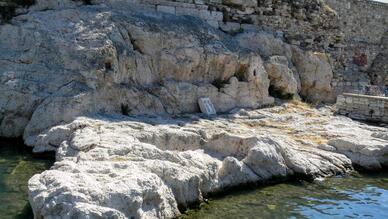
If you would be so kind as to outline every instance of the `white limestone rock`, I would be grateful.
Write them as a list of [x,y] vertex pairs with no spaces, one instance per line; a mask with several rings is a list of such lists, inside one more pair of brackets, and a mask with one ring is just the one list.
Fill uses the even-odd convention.
[[[387,141],[382,138],[375,138],[376,133],[385,133],[387,129],[363,125],[344,117],[333,116],[329,108],[317,110],[301,104],[286,104],[272,108],[250,111],[245,110],[235,111],[239,116],[226,115],[211,119],[202,119],[192,115],[175,118],[167,117],[125,117],[116,115],[104,116],[96,115],[92,118],[80,117],[71,123],[58,126],[47,130],[38,135],[28,137],[30,145],[40,148],[54,147],[57,151],[57,161],[51,169],[35,176],[29,182],[29,198],[36,217],[48,218],[60,215],[95,218],[113,215],[119,218],[169,218],[176,217],[180,214],[178,206],[183,208],[194,202],[201,201],[207,194],[243,184],[267,182],[279,178],[286,178],[295,175],[312,179],[346,173],[352,170],[351,164],[359,165],[365,168],[380,168],[388,164],[383,158],[388,146]],[[357,134],[364,137],[366,142],[359,146],[355,143],[344,143],[338,139],[356,139]],[[375,162],[362,162],[367,159]]]
[[353,163],[366,169],[380,169],[384,166],[388,166],[388,141],[386,140],[369,138],[365,139],[364,137],[344,137],[331,140],[328,144],[334,146],[339,153],[342,153],[350,157]]
[[[197,18],[181,17],[134,8],[130,2],[123,2],[117,5],[79,5],[79,2],[67,1],[39,1],[28,13],[15,17],[11,24],[0,25],[0,132],[0,136],[15,137],[23,135],[27,138],[62,122],[70,122],[78,116],[94,113],[120,113],[133,115],[198,112],[197,98],[205,94],[211,97],[218,111],[226,112],[236,107],[257,107],[274,101],[268,94],[269,79],[259,55],[239,46],[237,41],[230,36],[210,26]],[[238,82],[230,86],[227,82],[237,74],[242,74]],[[213,85],[216,80],[222,82],[219,89]]]

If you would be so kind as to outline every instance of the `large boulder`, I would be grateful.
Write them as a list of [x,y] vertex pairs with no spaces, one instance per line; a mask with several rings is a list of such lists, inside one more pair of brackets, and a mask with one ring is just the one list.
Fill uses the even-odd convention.
[[265,65],[265,67],[269,76],[270,82],[272,89],[280,94],[280,96],[298,96],[298,88],[300,88],[299,80],[299,76],[290,69],[288,61],[286,57],[282,56],[272,56],[269,60]]
[[304,52],[298,48],[294,47],[292,49],[292,61],[298,71],[301,83],[301,88],[300,95],[308,101],[313,102],[331,102],[336,101],[333,99],[331,83],[333,76],[333,70],[328,55],[323,53],[309,52]]

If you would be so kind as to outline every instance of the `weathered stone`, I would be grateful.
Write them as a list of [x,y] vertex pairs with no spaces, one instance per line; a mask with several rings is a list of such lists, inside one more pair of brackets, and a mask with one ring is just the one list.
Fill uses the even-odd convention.
[[330,63],[329,59],[326,54],[307,52],[306,53],[297,48],[293,48],[292,51],[293,51],[292,60],[299,74],[301,83],[301,90],[300,95],[309,101],[316,102],[322,101],[327,102],[334,102],[332,92],[331,82],[333,75],[332,67]]
[[299,76],[292,71],[289,67],[289,64],[287,58],[283,56],[272,56],[268,62],[265,65],[271,84],[275,90],[281,93],[281,95],[286,96],[286,95],[297,96],[298,94],[298,87],[300,87],[299,80]]
[[209,98],[203,97],[204,98],[199,98],[198,103],[200,107],[201,111],[202,112],[206,114],[207,115],[216,115],[216,111],[214,107],[214,106]]
[[[346,173],[351,170],[351,163],[369,169],[378,169],[387,166],[387,147],[386,129],[358,123],[344,117],[332,115],[333,109],[324,107],[317,110],[300,103],[291,103],[266,109],[256,110],[234,109],[239,107],[256,108],[275,102],[269,95],[269,88],[275,88],[285,94],[300,95],[306,99],[314,102],[334,100],[335,95],[346,89],[360,90],[374,83],[383,87],[385,47],[381,37],[386,30],[386,7],[380,4],[363,1],[325,1],[337,7],[330,7],[324,1],[308,0],[281,1],[203,0],[124,0],[63,1],[57,0],[37,0],[34,6],[15,9],[13,19],[0,26],[0,136],[14,137],[24,135],[25,143],[34,147],[34,152],[56,151],[57,161],[51,169],[35,176],[29,181],[29,197],[36,218],[174,218],[179,216],[178,206],[183,208],[194,202],[200,201],[209,193],[248,183],[266,182],[276,178],[299,176],[314,178]],[[378,101],[364,101],[358,98],[339,101],[342,114],[360,108],[353,118],[388,119],[384,112],[388,105]],[[199,97],[210,97],[217,111],[224,113],[232,110],[233,114],[219,116],[208,120],[192,114],[179,117],[179,113],[200,113],[198,102]],[[352,58],[357,50],[361,54],[354,63]],[[166,114],[175,114],[173,119]]]
[[388,114],[388,108],[384,106],[388,105],[388,97],[381,97],[365,95],[352,94],[348,93],[345,93],[337,97],[337,104],[336,104],[338,112],[343,115],[346,115],[352,118],[374,122],[383,122],[388,123],[388,120],[385,118]]
[[[3,93],[0,97],[1,116],[0,135],[14,137],[22,135],[25,126],[25,137],[64,121],[70,121],[79,116],[94,112],[133,114],[154,114],[192,112],[198,112],[197,99],[211,89],[210,96],[217,107],[217,111],[224,112],[237,107],[255,107],[272,102],[268,95],[269,80],[259,55],[240,48],[233,38],[207,25],[202,20],[134,9],[129,4],[118,7],[91,6],[41,12],[35,12],[15,18],[14,25],[0,25],[0,49],[13,52],[0,52],[0,89]],[[228,96],[211,85],[218,81],[220,87],[238,72],[242,75],[241,86],[226,88],[227,92],[235,91],[235,96]],[[177,90],[171,90],[171,83],[176,83]],[[35,28],[29,28],[33,22]],[[188,93],[188,87],[194,91]]]
[[344,117],[333,116],[330,108],[313,109],[299,103],[252,111],[242,110],[235,111],[233,115],[220,116],[217,120],[211,120],[186,117],[124,117],[118,116],[86,118],[80,118],[69,124],[60,125],[31,138],[30,145],[37,147],[57,147],[57,161],[52,168],[31,178],[29,182],[29,198],[36,217],[50,217],[64,215],[95,218],[112,216],[120,218],[170,218],[179,216],[178,205],[186,206],[190,203],[202,200],[204,195],[230,187],[247,183],[265,182],[274,178],[284,178],[295,174],[313,178],[344,173],[351,170],[351,162],[366,168],[380,168],[387,164],[386,155],[388,148],[388,142],[383,136],[387,129],[360,124]]

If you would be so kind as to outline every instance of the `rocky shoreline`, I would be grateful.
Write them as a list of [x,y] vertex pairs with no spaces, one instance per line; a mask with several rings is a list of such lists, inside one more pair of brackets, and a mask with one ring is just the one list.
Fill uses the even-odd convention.
[[35,137],[32,145],[49,148],[56,147],[57,153],[57,161],[51,169],[35,176],[29,180],[29,198],[36,217],[49,218],[58,215],[69,217],[108,218],[173,218],[180,215],[179,209],[183,209],[193,203],[203,201],[203,197],[209,194],[243,184],[267,182],[274,178],[283,179],[294,176],[314,179],[348,173],[353,170],[352,164],[371,170],[379,170],[388,165],[387,155],[388,151],[387,129],[359,123],[342,116],[334,116],[331,107],[316,109],[302,103],[294,102],[259,110],[240,110],[233,113],[211,118],[202,118],[198,115],[191,114],[180,117],[130,117],[98,115],[80,118],[69,124],[57,126]]
[[[31,178],[29,182],[29,199],[36,218],[176,218],[189,204],[201,202],[208,194],[247,184],[264,183],[277,179],[286,180],[293,177],[314,179],[349,173],[355,166],[371,171],[384,169],[388,164],[388,128],[368,125],[335,114],[335,106],[314,107],[296,100],[327,104],[333,103],[340,91],[366,86],[385,86],[384,64],[386,32],[383,28],[385,8],[381,7],[375,21],[363,26],[380,27],[378,34],[365,33],[357,42],[362,42],[364,53],[353,45],[357,27],[341,30],[340,16],[324,1],[309,0],[281,1],[232,1],[106,0],[81,1],[65,0],[37,0],[29,7],[17,7],[0,25],[0,137],[21,137],[37,153],[51,151],[56,152],[56,161],[52,168]],[[201,114],[197,101],[204,97],[213,103],[218,116],[206,117]],[[291,102],[278,102],[287,98]]]

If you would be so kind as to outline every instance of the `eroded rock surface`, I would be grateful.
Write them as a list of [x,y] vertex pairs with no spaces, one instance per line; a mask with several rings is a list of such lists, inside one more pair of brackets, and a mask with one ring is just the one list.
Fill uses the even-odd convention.
[[137,8],[129,1],[121,1],[116,4],[110,4],[83,5],[78,1],[54,1],[39,1],[27,11],[13,18],[11,23],[0,25],[0,125],[0,136],[17,137],[22,135],[26,138],[63,122],[69,122],[80,116],[97,113],[121,113],[125,115],[137,115],[174,114],[199,112],[197,101],[199,97],[207,96],[212,100],[218,112],[227,112],[236,107],[257,108],[274,102],[268,91],[270,86],[274,86],[282,94],[301,95],[311,101],[326,101],[326,96],[330,91],[331,69],[328,60],[315,58],[300,50],[293,52],[294,48],[270,32],[254,30],[249,30],[234,36],[226,34],[198,18],[187,16],[178,16]]
[[64,121],[70,121],[77,116],[98,112],[132,114],[154,114],[192,112],[198,112],[197,99],[202,96],[209,96],[215,104],[219,112],[227,111],[237,106],[246,107],[256,107],[274,102],[268,94],[269,80],[260,55],[238,46],[238,42],[234,39],[197,18],[183,17],[134,9],[130,3],[122,7],[113,8],[101,5],[59,9],[52,11],[32,11],[28,14],[14,18],[13,23],[0,26],[0,78],[0,135],[10,137],[20,136],[24,132],[26,136],[38,133],[42,130]]
[[[276,107],[253,111],[237,110],[230,114],[209,119],[193,114],[177,118],[165,117],[129,117],[96,115],[90,118],[82,117],[71,123],[57,126],[30,138],[30,143],[36,151],[57,150],[57,161],[51,169],[35,176],[29,180],[29,198],[36,216],[47,218],[58,216],[99,218],[104,217],[131,218],[169,218],[179,216],[179,207],[186,207],[191,203],[201,201],[207,194],[242,184],[266,182],[270,180],[294,176],[312,178],[329,176],[346,173],[352,169],[352,163],[367,168],[379,168],[388,164],[387,155],[388,142],[386,137],[387,129],[360,124],[345,117],[333,116],[330,108],[315,109],[301,103],[291,103]],[[371,162],[364,162],[371,158],[375,159]],[[362,135],[363,141],[357,141]]]
[[[242,30],[227,34],[195,17],[173,15],[136,7],[129,1],[96,0],[91,2],[97,5],[84,5],[81,1],[37,0],[36,4],[28,9],[23,9],[8,23],[0,26],[0,136],[12,137],[23,136],[27,144],[34,147],[35,152],[56,151],[57,161],[51,169],[35,176],[29,181],[29,198],[36,218],[174,218],[180,214],[179,209],[201,200],[210,193],[247,183],[259,183],[295,176],[313,178],[346,173],[352,169],[352,164],[369,169],[379,169],[387,165],[387,130],[357,123],[343,117],[334,117],[329,108],[313,109],[303,104],[287,104],[269,109],[247,111],[235,110],[232,114],[211,118],[203,118],[195,114],[180,115],[199,112],[197,101],[201,97],[209,97],[219,112],[223,113],[240,107],[255,108],[274,103],[274,98],[269,95],[270,86],[283,95],[300,96],[310,101],[332,101],[332,86],[333,70],[329,54],[303,51],[299,42],[327,42],[319,36],[292,40],[288,33],[276,32],[257,28]],[[321,30],[307,29],[316,35],[333,24],[335,13],[319,3],[316,11],[302,7],[290,16],[310,26],[309,21]],[[233,11],[241,9],[242,16],[231,18],[240,20],[249,15],[256,1],[231,0],[222,2],[233,7]],[[268,22],[281,23],[278,19],[269,18]],[[292,25],[292,29],[301,26],[299,21]],[[323,12],[328,21],[319,19]]]

